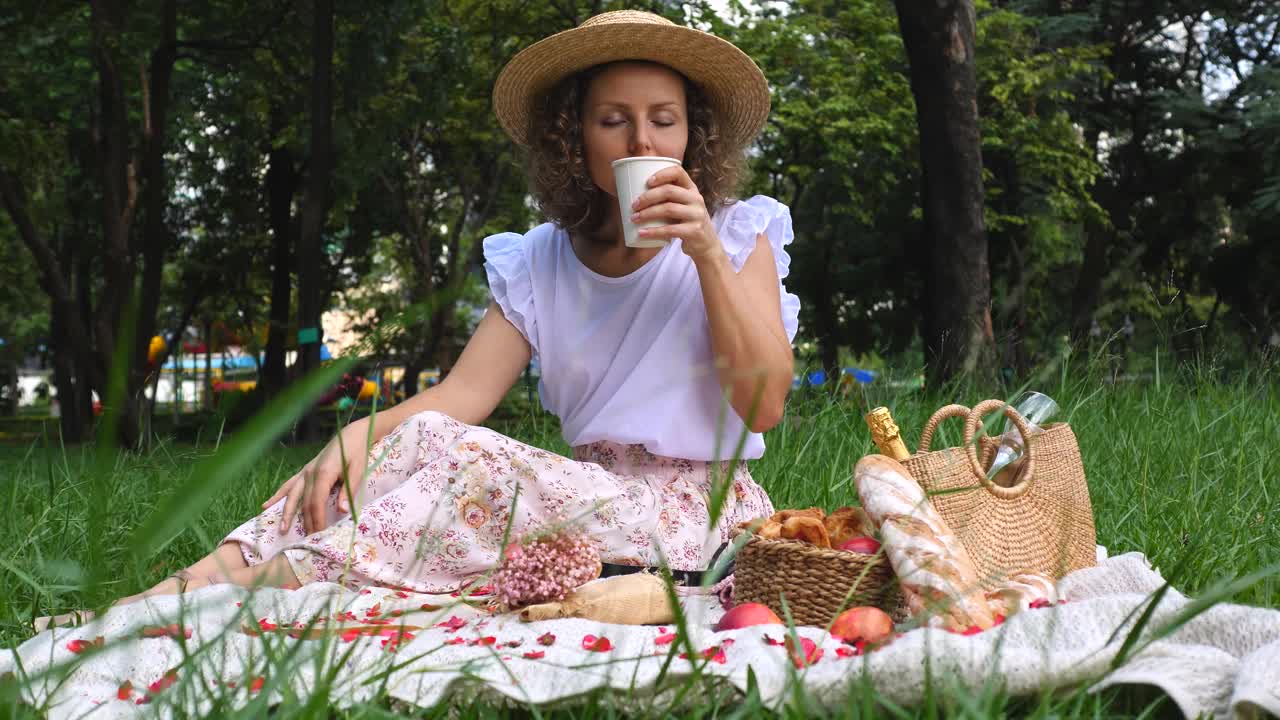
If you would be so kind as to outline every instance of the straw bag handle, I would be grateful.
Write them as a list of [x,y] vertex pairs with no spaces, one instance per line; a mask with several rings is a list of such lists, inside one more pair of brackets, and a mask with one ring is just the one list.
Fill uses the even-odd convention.
[[[1028,492],[1034,476],[1034,456],[1032,449],[1031,433],[1026,421],[1014,407],[1001,400],[992,399],[981,402],[973,408],[966,419],[963,442],[974,473],[989,492],[1001,499],[1014,499]],[[1025,455],[1024,465],[1020,474],[1020,481],[1012,487],[1000,486],[988,479],[979,462],[974,445],[974,438],[983,417],[991,412],[1004,409],[1004,414],[1013,422],[1022,438]]]
[[969,407],[958,404],[950,404],[939,409],[931,416],[924,426],[918,446],[917,453],[929,452],[934,433],[940,423],[953,417],[968,417],[972,411]]
[[[994,495],[1003,499],[1014,499],[1026,493],[1030,486],[1034,465],[1031,449],[1030,432],[1025,420],[1013,407],[1002,401],[993,399],[981,402],[972,409],[960,404],[947,405],[936,411],[925,424],[916,454],[929,452],[933,437],[939,424],[954,417],[966,417],[963,443],[974,473],[985,487]],[[979,462],[973,441],[983,416],[1001,408],[1005,408],[1005,414],[1010,417],[1022,436],[1027,455],[1021,474],[1022,481],[1012,487],[998,486],[988,479]]]

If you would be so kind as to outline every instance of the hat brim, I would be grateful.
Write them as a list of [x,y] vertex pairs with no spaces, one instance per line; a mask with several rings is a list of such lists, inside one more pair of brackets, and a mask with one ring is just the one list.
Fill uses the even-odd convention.
[[624,60],[645,60],[665,65],[682,74],[701,89],[707,97],[718,120],[723,138],[736,147],[752,143],[766,122],[771,103],[767,80],[752,59],[731,43],[713,35],[680,25],[645,22],[616,22],[569,29],[539,41],[517,54],[500,73],[493,90],[494,110],[501,126],[517,144],[528,146],[529,119],[535,111],[536,101],[563,79],[597,65]]

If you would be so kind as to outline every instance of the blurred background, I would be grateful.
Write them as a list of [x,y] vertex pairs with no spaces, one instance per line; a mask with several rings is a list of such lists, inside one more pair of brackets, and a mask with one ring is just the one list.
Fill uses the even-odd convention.
[[[1105,362],[1110,381],[1142,381],[1164,362],[1224,375],[1265,367],[1280,345],[1280,9],[1275,2],[1054,1],[916,3],[836,0],[609,3],[572,0],[211,0],[207,2],[11,0],[0,15],[0,439],[27,439],[52,418],[66,443],[90,438],[112,376],[124,382],[118,443],[135,444],[162,424],[173,430],[236,422],[329,357],[359,355],[361,364],[321,398],[321,408],[393,403],[446,375],[487,302],[479,245],[484,235],[536,225],[520,155],[496,125],[489,100],[493,81],[504,63],[529,43],[607,9],[642,8],[726,37],[750,54],[770,77],[774,107],[741,195],[766,192],[792,207],[795,231],[788,288],[803,300],[795,385],[836,388],[885,382],[918,387],[968,375],[1014,384],[1076,352]],[[534,364],[512,402],[536,403]],[[310,440],[327,430],[317,419],[298,428]]]

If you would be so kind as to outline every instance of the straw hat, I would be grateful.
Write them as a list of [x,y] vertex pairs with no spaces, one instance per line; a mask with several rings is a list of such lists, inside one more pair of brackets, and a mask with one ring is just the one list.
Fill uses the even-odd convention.
[[731,143],[741,146],[749,144],[763,127],[771,105],[767,80],[752,59],[734,45],[711,34],[676,24],[653,13],[630,10],[604,12],[585,21],[578,27],[547,37],[518,53],[500,73],[493,90],[494,110],[503,129],[519,144],[528,146],[527,129],[537,101],[560,80],[597,65],[622,60],[645,60],[663,64],[684,75],[705,93],[720,123],[722,135]]

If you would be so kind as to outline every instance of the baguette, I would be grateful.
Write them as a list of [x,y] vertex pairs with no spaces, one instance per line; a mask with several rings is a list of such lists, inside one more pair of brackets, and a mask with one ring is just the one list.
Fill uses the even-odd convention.
[[937,612],[933,619],[951,630],[961,631],[976,627],[986,630],[995,623],[992,607],[979,585],[976,567],[966,550],[927,499],[922,488],[899,462],[886,456],[870,455],[859,461],[855,467],[854,480],[863,508],[880,529],[881,541],[891,564],[900,581],[909,609],[915,614],[926,611]]

